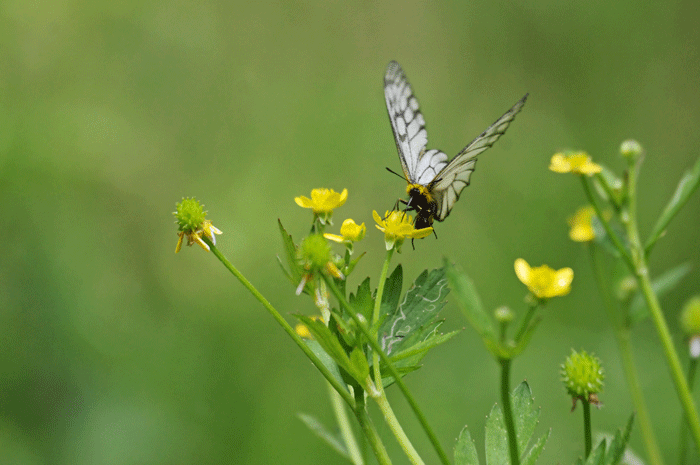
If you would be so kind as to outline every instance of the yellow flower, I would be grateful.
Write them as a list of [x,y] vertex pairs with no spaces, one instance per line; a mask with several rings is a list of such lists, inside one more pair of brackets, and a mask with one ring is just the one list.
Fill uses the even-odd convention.
[[348,192],[345,188],[340,194],[331,189],[321,188],[311,190],[311,198],[303,196],[295,197],[295,201],[301,208],[311,208],[315,214],[326,214],[331,213],[334,209],[343,205],[347,199]]
[[572,173],[591,175],[601,172],[602,169],[600,165],[593,163],[590,156],[585,151],[578,152],[558,153],[552,157],[549,168],[552,171],[559,173],[563,173],[574,172]]
[[339,235],[324,233],[324,238],[340,243],[347,243],[359,241],[364,238],[366,231],[365,223],[358,225],[351,219],[346,219],[343,223],[340,230],[341,235]]
[[412,218],[404,212],[394,210],[385,214],[385,219],[382,219],[376,211],[373,211],[373,217],[377,224],[376,227],[385,234],[385,241],[386,249],[389,250],[395,246],[398,251],[405,238],[418,239],[426,237],[432,233],[433,227],[419,229],[415,229]]
[[568,222],[571,228],[569,234],[570,239],[577,242],[585,242],[592,241],[595,237],[595,232],[592,225],[592,220],[595,215],[595,212],[593,207],[589,205],[581,208],[577,210],[573,217],[570,218]]
[[517,277],[539,299],[567,295],[570,291],[570,286],[573,279],[573,270],[570,268],[563,268],[559,270],[554,270],[547,265],[543,265],[539,267],[532,268],[524,259],[520,258],[515,261],[514,267]]

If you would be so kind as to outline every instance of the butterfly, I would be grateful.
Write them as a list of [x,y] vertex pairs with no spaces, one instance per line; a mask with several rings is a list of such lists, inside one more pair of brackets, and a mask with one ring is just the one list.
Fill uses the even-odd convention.
[[449,214],[464,188],[470,183],[471,174],[475,168],[477,156],[489,148],[503,135],[510,124],[526,102],[528,93],[510,109],[470,143],[451,160],[442,151],[434,149],[426,150],[427,136],[424,119],[410,85],[400,65],[393,61],[388,64],[384,80],[384,89],[387,108],[398,152],[407,185],[408,201],[401,200],[406,206],[406,210],[416,212],[415,228],[420,229],[432,226],[434,220],[443,221]]

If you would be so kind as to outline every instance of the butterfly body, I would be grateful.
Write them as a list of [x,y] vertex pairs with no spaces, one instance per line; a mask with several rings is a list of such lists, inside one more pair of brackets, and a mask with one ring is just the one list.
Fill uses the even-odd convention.
[[470,177],[479,154],[492,146],[504,132],[527,100],[527,94],[507,112],[462,150],[451,161],[445,153],[435,149],[427,150],[427,133],[424,119],[406,76],[398,63],[392,61],[388,65],[384,80],[386,104],[407,187],[408,201],[404,201],[407,210],[416,212],[415,228],[432,227],[434,220],[443,221],[449,214],[464,187],[470,184]]

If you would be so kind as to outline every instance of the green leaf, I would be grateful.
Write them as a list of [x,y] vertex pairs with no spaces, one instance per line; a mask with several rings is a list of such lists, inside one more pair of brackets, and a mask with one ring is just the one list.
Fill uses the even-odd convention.
[[479,465],[478,456],[474,442],[472,439],[467,427],[465,426],[460,433],[455,446],[454,455],[454,465]]
[[[436,317],[445,304],[444,300],[449,290],[444,274],[444,268],[423,272],[406,292],[403,302],[392,312],[386,318],[378,331],[379,341],[383,349],[389,356],[414,344],[424,339],[436,330],[429,325]],[[396,290],[392,290],[388,294],[394,294]],[[398,272],[396,271],[391,275],[393,276]]]
[[624,430],[618,430],[612,438],[608,437],[604,437],[597,445],[589,456],[585,461],[580,457],[576,464],[587,465],[615,465],[619,464],[623,457],[629,439],[634,418],[633,413],[628,420]]
[[586,465],[603,465],[605,457],[606,442],[604,438],[593,450],[584,463]]
[[278,255],[277,259],[283,271],[293,285],[298,286],[301,281],[303,273],[297,259],[297,248],[293,241],[292,237],[287,233],[280,220],[278,218],[278,224],[283,243],[284,255],[287,263],[288,269],[284,267],[282,260]]
[[399,264],[391,274],[390,276],[386,278],[381,305],[381,315],[395,315],[398,307],[401,295],[403,278],[403,273],[402,266]]
[[[684,263],[667,271],[652,281],[652,289],[658,298],[662,297],[675,288],[686,275],[691,271],[692,267],[690,263]],[[632,323],[637,323],[644,320],[648,317],[649,313],[642,293],[638,290],[635,294],[630,304],[629,310],[630,318]]]
[[615,465],[619,463],[623,457],[630,435],[635,415],[631,414],[624,431],[618,430],[610,443],[610,446],[606,452],[604,464],[607,465]]
[[365,381],[369,375],[369,367],[366,356],[361,348],[357,347],[353,349],[350,355],[350,360],[352,368],[352,373],[355,373],[355,377],[361,384]]
[[394,354],[390,357],[390,361],[394,364],[401,361],[412,357],[419,356],[422,358],[425,352],[447,341],[459,333],[461,331],[454,331],[446,334],[436,334],[428,339],[417,343],[409,347]]
[[346,448],[340,436],[332,433],[319,421],[314,417],[310,415],[302,413],[298,413],[297,416],[313,433],[325,442],[343,457],[350,460],[350,457]]
[[486,465],[501,465],[510,464],[509,448],[503,415],[499,404],[495,404],[486,420],[485,431],[485,439]]
[[511,396],[513,414],[517,437],[518,449],[521,453],[525,450],[537,424],[540,410],[533,407],[534,400],[533,400],[530,388],[527,382],[523,381],[514,391]]
[[537,459],[541,453],[551,433],[551,428],[543,436],[538,439],[530,450],[525,454],[521,460],[521,465],[534,465]]
[[457,300],[458,304],[470,325],[473,327],[482,338],[489,348],[493,348],[498,346],[495,336],[494,328],[491,320],[483,308],[482,304],[473,282],[470,278],[455,266],[449,263],[445,259],[445,266],[447,278]]
[[[520,463],[534,464],[539,456],[550,433],[548,432],[537,440],[530,450],[526,450],[537,424],[540,410],[534,407],[534,401],[528,384],[524,381],[511,393],[511,402],[518,449],[522,459]],[[497,464],[501,465],[510,464],[510,458],[507,432],[505,428],[505,422],[500,405],[496,404],[489,415],[486,424],[486,461],[487,465]]]
[[368,276],[358,287],[356,295],[351,293],[349,294],[348,302],[355,311],[355,312],[363,315],[367,321],[370,321],[374,305],[374,299],[370,287],[370,279]]
[[316,340],[303,340],[306,344],[319,359],[322,363],[339,383],[340,385],[344,386],[346,385],[346,381],[341,374],[338,366],[325,350],[321,346]]
[[674,194],[666,207],[660,216],[650,235],[645,247],[645,253],[648,255],[656,242],[664,233],[669,223],[687,201],[700,184],[700,159],[699,157],[694,166],[684,174],[679,183]]
[[[389,359],[402,375],[404,375],[421,367],[418,364],[430,349],[447,341],[460,332],[456,331],[445,334],[438,334],[436,330],[443,322],[441,321],[435,324],[435,331],[430,333],[427,338],[420,334],[416,333],[411,337],[417,339],[419,336],[425,339],[414,344],[409,341],[404,345],[409,347],[395,353]],[[383,385],[385,388],[391,385],[396,380],[391,376],[383,376]],[[382,361],[381,368],[382,373],[386,374],[388,370],[385,364]]]
[[309,330],[322,349],[327,353],[338,366],[346,371],[355,381],[364,386],[366,379],[366,375],[359,364],[351,361],[337,337],[331,331],[322,321],[314,320],[307,316],[303,315],[295,315]]

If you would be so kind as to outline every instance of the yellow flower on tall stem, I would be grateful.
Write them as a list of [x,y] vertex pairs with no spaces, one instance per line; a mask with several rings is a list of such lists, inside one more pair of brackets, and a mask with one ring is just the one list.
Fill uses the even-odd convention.
[[573,270],[570,268],[563,268],[559,270],[555,270],[546,265],[532,268],[524,259],[520,258],[515,261],[514,267],[517,277],[538,299],[544,299],[553,297],[567,295],[570,291],[570,286],[573,279]]
[[301,208],[310,208],[323,224],[330,221],[333,210],[343,205],[347,199],[348,193],[347,189],[343,189],[342,193],[336,193],[333,189],[321,188],[311,190],[311,198],[304,196],[295,197],[295,201]]
[[552,171],[559,173],[569,173],[584,174],[590,176],[597,173],[600,173],[602,170],[601,166],[593,162],[589,154],[583,151],[578,152],[557,153],[551,158],[549,169]]

